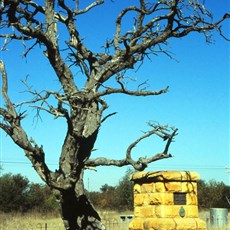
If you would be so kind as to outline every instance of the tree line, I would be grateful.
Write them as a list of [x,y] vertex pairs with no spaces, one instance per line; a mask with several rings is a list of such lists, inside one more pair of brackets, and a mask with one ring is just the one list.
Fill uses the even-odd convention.
[[[0,176],[0,212],[25,212],[34,211],[42,213],[48,212],[57,213],[58,211],[58,203],[55,198],[50,189],[47,185],[30,182],[28,179],[20,174],[15,174],[7,173]],[[111,186],[107,184],[102,185],[99,191],[86,191],[91,201],[96,208],[100,210],[105,210],[122,211],[133,210],[133,185],[129,178],[132,171],[128,169],[124,176],[120,180],[116,186]],[[224,183],[213,180],[208,181],[200,180],[198,183],[198,201],[200,209],[217,208],[229,208],[230,204],[228,203],[227,198],[230,198],[230,186],[225,185]]]
[[54,211],[58,208],[57,203],[51,191],[47,185],[35,183],[30,182],[28,179],[20,174],[14,174],[8,173],[0,176],[0,211],[8,213],[9,212],[24,212],[35,211],[43,213],[46,212],[50,212]]
[[207,182],[203,180],[199,180],[201,181],[198,181],[198,201],[199,207],[200,209],[217,208],[230,208],[230,204],[228,199],[230,198],[230,186],[225,185],[223,182],[218,182],[214,180],[211,180]]
[[[44,184],[34,183],[30,182],[27,177],[17,174],[8,173],[0,176],[0,212],[25,212],[34,211],[42,213],[49,212],[57,213],[58,211],[59,205],[51,190],[48,186]],[[111,186],[107,184],[102,185],[99,192],[92,192],[86,191],[90,198],[93,204],[100,209],[117,210],[132,210],[133,204],[133,188],[132,184],[129,180],[129,176],[131,172],[128,170],[124,176],[119,182],[117,186]]]
[[[123,178],[119,182],[118,186],[113,187],[106,184],[101,187],[100,192],[91,192],[90,195],[91,199],[96,206],[100,209],[107,209],[111,210],[118,209],[118,211],[129,210],[133,210],[133,185],[129,178],[131,171],[127,171]],[[223,182],[219,182],[214,180],[204,181],[206,180],[200,180],[197,182],[198,198],[198,205],[199,209],[220,208],[230,208],[230,186],[225,185]]]

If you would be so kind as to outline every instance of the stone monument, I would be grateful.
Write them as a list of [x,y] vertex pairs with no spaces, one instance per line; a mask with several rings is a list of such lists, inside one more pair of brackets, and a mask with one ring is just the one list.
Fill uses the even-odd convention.
[[197,184],[197,181],[200,179],[198,174],[194,172],[182,171],[161,171],[157,172],[138,172],[131,175],[131,180],[134,181],[134,218],[129,225],[129,230],[196,230],[202,230],[206,229],[206,223],[202,220],[198,218]]

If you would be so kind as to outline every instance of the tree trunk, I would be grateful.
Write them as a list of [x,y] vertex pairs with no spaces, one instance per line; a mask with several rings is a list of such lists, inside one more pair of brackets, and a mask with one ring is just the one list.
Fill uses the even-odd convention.
[[77,184],[74,189],[67,190],[63,190],[61,193],[61,213],[65,228],[65,229],[72,230],[100,230],[105,229],[104,225],[102,224],[101,219],[99,215],[95,210],[86,196],[86,195],[81,193],[79,189],[82,185]]

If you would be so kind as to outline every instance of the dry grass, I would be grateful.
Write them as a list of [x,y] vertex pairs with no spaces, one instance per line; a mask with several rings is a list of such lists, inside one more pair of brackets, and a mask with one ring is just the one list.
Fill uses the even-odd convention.
[[[34,229],[39,230],[37,229],[43,230],[47,229],[48,230],[63,230],[64,228],[62,221],[60,217],[61,216],[53,215],[44,215],[37,213],[30,213],[26,214],[14,213],[8,214],[0,213],[0,230],[30,230]],[[120,215],[130,215],[130,212],[124,213],[112,212],[105,211],[99,213],[103,221],[103,223],[108,224],[114,223],[118,224],[121,222]]]
[[0,213],[0,230],[13,230],[40,229],[45,229],[46,227],[49,229],[56,229],[63,230],[64,228],[61,218],[53,215],[44,215],[36,213],[30,213],[26,214],[14,213],[8,214]]
[[[0,230],[29,230],[36,229],[36,230],[40,229],[40,230],[44,229],[52,230],[50,229],[57,230],[64,230],[64,227],[61,218],[57,215],[53,215],[51,214],[47,215],[43,215],[38,213],[20,214],[21,213],[8,214],[0,213]],[[102,218],[104,223],[111,221],[117,222],[117,223],[121,221],[120,216],[121,215],[132,215],[132,212],[127,212],[123,213],[103,211],[99,213],[101,217]],[[209,216],[209,211],[203,211],[199,213],[199,218],[203,219],[205,222]],[[211,227],[208,223],[207,229],[210,230],[225,230],[230,229],[230,212],[229,215],[229,225],[224,228],[215,228]]]
[[[62,221],[60,217],[56,215],[44,215],[37,213],[19,214],[21,213],[12,213],[8,214],[0,213],[0,230],[30,230],[34,229],[39,230],[37,229],[43,230],[47,229],[48,230],[63,230],[64,228]],[[128,221],[127,224],[124,229],[123,223],[122,222],[120,218],[120,215],[132,215],[132,213],[128,212],[121,213],[115,212],[101,211],[99,213],[102,219],[104,224],[107,225],[107,229],[117,229],[119,230],[128,229]],[[114,228],[114,223],[118,227]],[[122,228],[118,226],[122,223]],[[108,226],[113,226],[112,228]]]

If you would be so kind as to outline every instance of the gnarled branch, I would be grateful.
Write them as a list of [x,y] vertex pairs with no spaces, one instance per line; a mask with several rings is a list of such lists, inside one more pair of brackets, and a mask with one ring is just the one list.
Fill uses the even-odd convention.
[[[124,166],[129,165],[133,166],[135,169],[140,171],[145,169],[148,165],[150,163],[159,160],[171,157],[173,156],[168,152],[170,144],[173,142],[173,139],[177,134],[178,129],[175,129],[171,127],[166,126],[162,126],[158,124],[154,124],[150,123],[148,124],[153,128],[135,141],[131,144],[129,146],[126,151],[126,158],[121,160],[110,159],[102,157],[87,160],[85,164],[88,166],[94,166],[92,167],[101,166],[109,166],[111,165],[120,167]],[[165,141],[167,140],[164,150],[160,153],[154,154],[150,157],[141,157],[137,160],[134,160],[131,155],[131,153],[134,147],[139,143],[152,135],[156,135],[161,138]]]
[[55,188],[59,189],[64,187],[68,188],[69,181],[61,185],[56,181],[54,180],[52,170],[51,172],[45,162],[45,157],[44,159],[45,154],[42,146],[39,147],[33,139],[29,140],[25,132],[20,123],[20,121],[24,118],[24,114],[19,114],[17,113],[13,103],[11,101],[8,96],[7,73],[3,61],[0,61],[0,72],[2,76],[2,94],[6,105],[6,109],[0,108],[0,115],[3,119],[3,122],[0,122],[0,126],[12,139],[19,147],[23,149],[26,155],[39,175],[46,183]]

